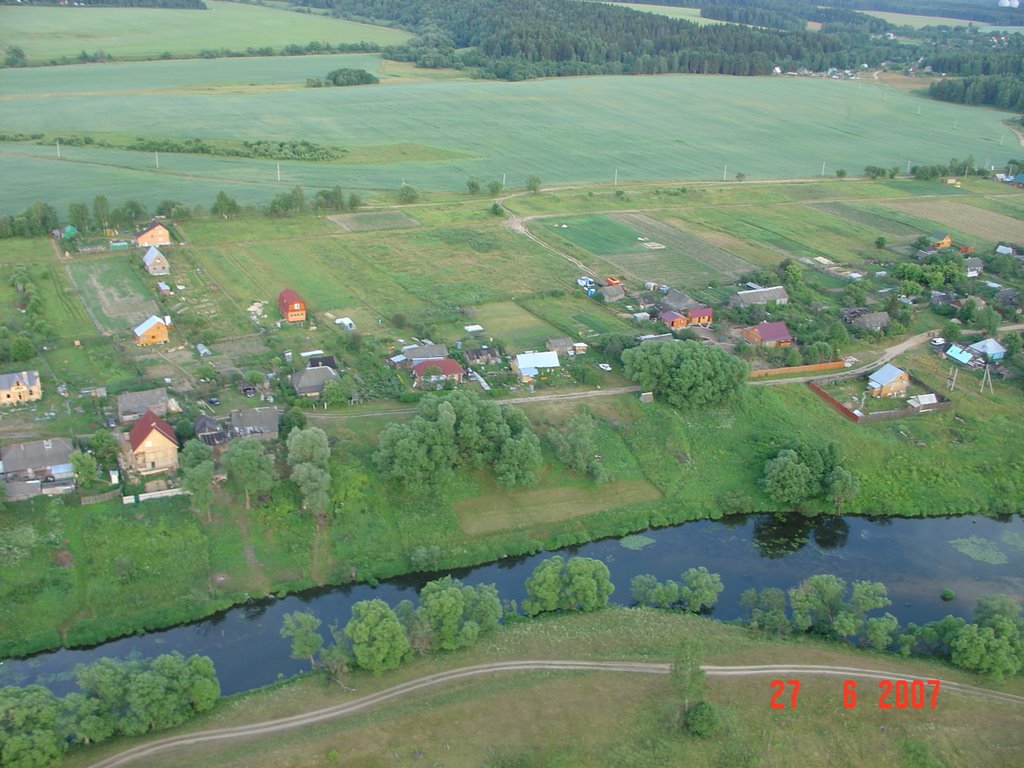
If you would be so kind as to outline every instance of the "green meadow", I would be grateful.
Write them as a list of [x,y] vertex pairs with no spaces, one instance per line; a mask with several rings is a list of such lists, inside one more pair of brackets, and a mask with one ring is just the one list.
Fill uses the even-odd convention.
[[[299,184],[309,191],[336,185],[365,194],[398,189],[403,181],[421,191],[465,192],[470,176],[485,183],[505,177],[508,188],[523,188],[527,175],[538,174],[545,185],[611,181],[617,169],[622,186],[638,179],[733,180],[739,173],[750,179],[805,178],[843,168],[855,176],[867,164],[886,166],[942,162],[972,154],[977,160],[1001,163],[1012,153],[1016,138],[1000,122],[1009,114],[924,100],[872,82],[685,76],[559,78],[518,83],[430,79],[414,82],[400,78],[361,88],[304,88],[305,77],[322,76],[339,57],[310,56],[267,59],[288,76],[270,73],[264,61],[151,62],[0,71],[0,89],[5,95],[5,131],[25,133],[67,131],[70,125],[78,135],[123,133],[130,124],[132,136],[246,140],[305,140],[353,150],[360,159],[342,163],[280,162],[264,160],[161,153],[159,170],[152,153],[65,146],[59,161],[54,146],[0,142],[0,174],[9,181],[0,192],[0,212],[19,211],[25,207],[24,188],[60,208],[103,191],[114,201],[133,197],[151,205],[168,198],[209,206],[221,188],[243,203],[266,204],[273,195]],[[234,91],[204,90],[202,78],[208,83],[242,83]],[[397,149],[418,146],[414,154]]]
[[304,45],[312,40],[328,42],[332,44],[368,42],[394,46],[404,42],[411,36],[404,31],[356,23],[318,15],[292,13],[258,6],[208,0],[208,11],[153,8],[30,7],[0,6],[0,47],[19,46],[24,50],[30,63],[41,63],[65,57],[75,58],[82,50],[91,54],[101,50],[117,59],[156,59],[167,53],[176,57],[193,56],[204,50],[227,49],[243,51],[247,48],[272,47],[276,49],[292,44]]

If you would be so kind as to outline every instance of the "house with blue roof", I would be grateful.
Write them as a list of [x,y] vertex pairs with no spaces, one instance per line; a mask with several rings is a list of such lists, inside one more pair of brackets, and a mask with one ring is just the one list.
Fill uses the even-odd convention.
[[891,364],[887,364],[870,375],[868,382],[868,393],[874,397],[902,397],[906,394],[909,383],[909,373]]
[[142,258],[144,266],[150,275],[165,275],[169,274],[169,263],[167,259],[157,247],[151,245]]
[[991,338],[987,338],[969,346],[968,349],[986,357],[991,362],[1002,360],[1005,356],[1006,350],[999,342]]
[[560,364],[557,351],[546,351],[544,352],[534,352],[518,354],[512,362],[512,368],[524,383],[531,383],[545,370],[559,368]]
[[966,366],[975,358],[971,351],[955,344],[950,344],[945,353],[945,355],[952,359],[956,362]]

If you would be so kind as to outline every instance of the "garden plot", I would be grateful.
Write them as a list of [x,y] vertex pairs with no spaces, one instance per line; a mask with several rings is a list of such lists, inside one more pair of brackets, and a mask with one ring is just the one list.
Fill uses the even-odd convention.
[[365,213],[340,214],[327,217],[347,232],[361,232],[412,228],[420,226],[420,222],[402,212],[369,212]]
[[160,313],[157,305],[128,261],[129,256],[120,255],[110,257],[91,259],[71,262],[68,266],[69,273],[93,321],[101,333],[107,335],[134,327],[151,315]]
[[720,282],[732,282],[741,275],[754,270],[752,264],[702,239],[645,215],[636,213],[617,213],[611,218],[641,233],[645,240],[638,242],[641,248],[629,253],[622,253],[606,258],[624,273],[638,281],[655,280],[676,285],[703,285]]
[[887,206],[902,212],[929,219],[940,224],[940,228],[946,228],[970,234],[991,241],[1024,242],[1024,220],[1015,218],[950,199],[930,199],[928,200],[906,200],[887,202]]

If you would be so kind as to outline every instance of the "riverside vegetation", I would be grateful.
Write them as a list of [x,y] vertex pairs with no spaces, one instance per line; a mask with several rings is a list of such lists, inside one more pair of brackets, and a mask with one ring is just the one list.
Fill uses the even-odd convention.
[[[495,632],[514,633],[517,624],[545,614],[605,612],[612,589],[608,567],[597,559],[553,557],[539,564],[527,581],[523,617],[514,604],[503,604],[493,585],[466,586],[449,576],[429,583],[420,590],[418,605],[406,599],[393,608],[380,599],[357,602],[345,627],[332,623],[326,644],[318,617],[302,610],[284,616],[281,635],[290,639],[293,658],[306,659],[331,684],[347,691],[363,672],[378,677],[416,659],[435,656],[450,665],[464,660],[448,652],[473,648]],[[58,699],[41,686],[0,688],[0,704],[9,715],[0,727],[7,728],[0,755],[9,768],[41,768],[58,764],[70,744],[76,756],[88,759],[94,752],[83,748],[120,736],[137,736],[179,725],[198,713],[216,710],[219,691],[210,659],[169,654],[146,662],[117,662],[107,659],[76,669],[77,691]],[[920,653],[950,660],[954,666],[1000,681],[1016,674],[1024,663],[1024,625],[1018,604],[1000,595],[980,599],[972,624],[952,617],[920,627],[908,625],[897,640],[898,622],[893,615],[868,616],[890,605],[883,583],[855,582],[851,587],[833,575],[823,574],[807,578],[787,595],[778,589],[745,592],[748,631],[767,648],[779,649],[782,637],[817,637],[849,641],[883,652],[897,644],[904,658]],[[741,741],[747,760],[753,759],[754,746],[736,721],[736,712],[707,685],[698,665],[721,654],[703,639],[721,630],[678,626],[659,647],[645,650],[646,658],[664,658],[671,648],[673,671],[668,684],[672,696],[655,719],[663,724],[656,751],[673,750],[676,739],[715,739],[723,735]],[[717,575],[694,567],[683,574],[681,582],[660,583],[645,574],[633,578],[633,598],[639,604],[692,613],[711,611],[723,586]],[[928,753],[937,748],[927,737],[914,749]],[[593,653],[584,648],[573,653],[573,658]],[[634,612],[631,623],[644,620]]]

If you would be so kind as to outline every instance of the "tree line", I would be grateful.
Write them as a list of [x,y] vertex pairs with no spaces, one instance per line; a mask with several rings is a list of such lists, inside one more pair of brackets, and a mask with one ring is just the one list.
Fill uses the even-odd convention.
[[76,666],[74,673],[77,690],[60,698],[41,685],[0,687],[0,764],[8,768],[43,768],[59,765],[65,752],[76,745],[97,744],[119,736],[139,736],[183,724],[197,714],[212,709],[220,697],[220,686],[210,657],[195,655],[186,658],[177,651],[150,659],[126,661],[103,658],[95,662]]
[[307,78],[306,87],[313,87],[338,86],[338,87],[376,84],[380,82],[377,77],[363,69],[341,68],[330,71],[322,80],[318,78]]
[[1024,112],[1024,82],[1020,75],[977,75],[960,78],[944,78],[931,83],[928,93],[932,98],[955,103],[992,106],[1006,110]]

